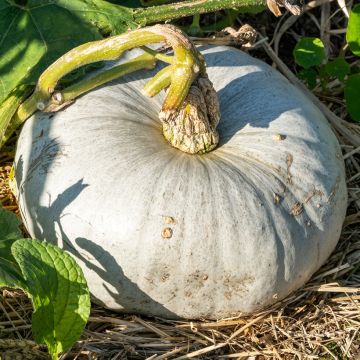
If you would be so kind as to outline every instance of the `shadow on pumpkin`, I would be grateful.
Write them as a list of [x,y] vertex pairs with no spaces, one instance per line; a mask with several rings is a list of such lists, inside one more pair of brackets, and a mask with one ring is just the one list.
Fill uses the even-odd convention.
[[[36,219],[28,222],[33,225],[31,231],[35,238],[48,241],[68,251],[77,259],[83,262],[86,268],[96,273],[102,279],[104,289],[114,301],[129,312],[144,313],[140,307],[134,307],[134,303],[143,304],[147,309],[151,308],[153,313],[165,314],[169,318],[178,318],[175,314],[168,310],[141,290],[136,284],[126,277],[121,267],[110,253],[89,239],[78,237],[74,241],[69,239],[63,228],[62,220],[68,216],[75,218],[75,222],[82,220],[75,215],[67,213],[67,208],[89,185],[84,183],[82,178],[68,187],[53,200],[48,193],[48,203],[45,207],[40,205],[34,206],[40,202],[34,200],[42,195],[46,182],[46,174],[55,165],[57,157],[66,154],[55,139],[50,139],[39,153],[37,153],[31,165],[26,173],[26,179],[23,179],[24,170],[22,157],[19,158],[15,171],[17,180],[21,185],[19,191],[26,194],[26,205]],[[38,182],[38,193],[26,191],[26,184],[32,181]],[[20,205],[20,211],[26,225],[26,212]],[[94,302],[106,307],[106,304],[93,297]],[[32,178],[36,171],[40,171],[43,176]],[[97,264],[89,260],[91,258],[96,259]]]
[[[114,300],[118,304],[125,308],[127,312],[142,313],[146,315],[146,313],[158,313],[164,315],[165,313],[167,318],[178,318],[177,316],[162,305],[150,297],[139,288],[136,284],[126,277],[121,267],[110,253],[90,240],[83,238],[76,238],[75,241],[76,245],[83,250],[77,250],[73,254],[84,263],[87,268],[97,273],[98,276],[104,281],[103,285],[107,292]],[[98,266],[82,255],[82,252],[86,253],[94,258],[99,262],[101,266]],[[94,297],[93,298],[94,302],[103,306],[107,307],[105,303]],[[143,304],[147,311],[143,310],[133,304]],[[109,285],[115,289],[115,292],[110,289]],[[72,252],[72,248],[68,250]],[[64,233],[62,237],[66,236]]]

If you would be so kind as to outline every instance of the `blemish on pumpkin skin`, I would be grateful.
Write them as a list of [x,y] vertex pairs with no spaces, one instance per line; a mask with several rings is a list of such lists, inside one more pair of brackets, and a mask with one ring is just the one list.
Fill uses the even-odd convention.
[[163,217],[164,219],[164,223],[169,225],[172,224],[170,225],[175,225],[177,223],[175,219],[173,217],[169,216],[165,216]]
[[339,187],[340,182],[340,178],[338,177],[337,176],[336,182],[333,189],[330,194],[327,200],[327,202],[329,202],[334,198],[337,191]]
[[251,284],[255,281],[255,278],[251,276],[238,277],[230,274],[225,274],[223,277],[223,285],[226,289],[225,294],[224,292],[225,296],[226,297],[230,300],[233,294],[239,293],[243,293],[247,291],[247,286]]
[[161,232],[161,236],[165,239],[170,239],[172,236],[173,232],[171,228],[167,227],[168,228],[164,228]]
[[286,139],[286,135],[278,134],[273,134],[272,137],[274,141],[281,141]]
[[303,211],[304,210],[303,205],[301,202],[296,202],[291,209],[290,214],[294,216],[294,217],[300,215]]
[[198,289],[202,288],[205,284],[205,283],[208,279],[208,275],[203,273],[199,270],[196,270],[196,271],[190,274],[189,275],[186,281],[186,285],[185,286]]
[[288,153],[286,155],[287,174],[287,182],[290,184],[292,184],[292,175],[290,171],[290,169],[293,163],[293,158],[292,154]]
[[322,197],[324,195],[322,191],[316,189],[314,185],[314,187],[313,190],[309,193],[310,194],[306,196],[303,202],[304,203],[306,204],[307,203],[315,196],[316,196]]
[[281,196],[279,194],[275,193],[273,193],[273,200],[275,205],[278,205],[279,204],[281,200]]

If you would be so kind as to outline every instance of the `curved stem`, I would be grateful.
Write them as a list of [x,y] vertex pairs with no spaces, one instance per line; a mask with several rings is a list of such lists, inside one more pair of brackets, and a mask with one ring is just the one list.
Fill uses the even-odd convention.
[[[101,72],[94,76],[85,79],[76,84],[70,86],[60,92],[56,92],[54,95],[46,105],[46,111],[57,111],[77,97],[93,89],[110,81],[135,71],[142,69],[151,69],[155,67],[156,61],[154,57],[149,54],[143,54],[126,63],[122,64]],[[22,104],[18,108],[9,125],[3,137],[3,144],[7,141],[18,127],[22,125],[38,108],[37,97],[33,95]],[[28,90],[27,95],[30,94]],[[45,106],[44,108],[40,110],[45,110]]]
[[[31,115],[36,109],[50,111],[57,111],[75,97],[95,87],[119,76],[141,68],[152,68],[157,58],[161,58],[171,63],[169,67],[159,73],[145,88],[145,92],[152,96],[167,86],[168,90],[159,117],[163,124],[163,132],[168,141],[175,147],[190,153],[203,153],[211,150],[217,145],[218,139],[216,128],[220,116],[218,102],[216,93],[207,77],[204,59],[195,46],[185,34],[175,27],[170,25],[156,25],[152,27],[132,31],[125,34],[102,40],[81,45],[67,53],[47,68],[39,78],[34,94],[20,106],[14,118],[10,131]],[[174,53],[172,57],[165,55],[160,56],[147,48],[145,54],[135,59],[87,79],[60,92],[55,92],[55,88],[59,80],[65,75],[81,66],[94,62],[106,60],[116,60],[127,50],[137,47],[142,47],[150,43],[156,43],[162,41],[173,48]]]
[[13,90],[5,101],[1,104],[0,113],[0,149],[7,139],[6,135],[6,131],[11,125],[13,117],[22,101],[23,101],[28,97],[32,90],[32,87],[27,85],[22,85]]
[[[82,81],[67,88],[61,92],[61,97],[63,102],[67,102],[71,101],[81,95],[95,88],[120,77],[128,74],[135,71],[143,69],[153,69],[156,64],[156,59],[149,54],[144,54],[139,56],[134,59],[127,62],[111,68],[105,71],[103,71],[90,78],[82,80]],[[56,103],[56,98],[52,101]]]
[[162,90],[169,86],[171,82],[171,79],[173,71],[173,67],[170,65],[161,70],[150,80],[148,82],[145,86],[142,91],[143,94],[147,96],[152,97],[156,95]]
[[237,9],[242,12],[251,11],[249,12],[262,11],[267,5],[267,0],[188,0],[177,3],[151,7],[135,10],[134,17],[135,22],[140,24],[147,25],[183,17],[226,9]]
[[53,93],[57,83],[61,78],[73,70],[85,65],[95,62],[107,60],[117,60],[127,50],[145,45],[149,43],[163,41],[165,37],[141,29],[121,35],[102,40],[84,44],[75,48],[67,53],[51,65],[43,72],[38,81],[35,93],[37,94],[37,101],[45,100]]
[[151,54],[154,58],[162,61],[169,64],[172,64],[174,60],[173,56],[166,55],[158,52],[146,46],[142,46],[141,49],[145,51],[147,53]]

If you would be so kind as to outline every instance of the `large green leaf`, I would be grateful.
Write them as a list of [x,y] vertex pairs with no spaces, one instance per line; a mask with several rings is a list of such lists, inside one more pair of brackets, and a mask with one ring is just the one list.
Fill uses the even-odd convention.
[[351,10],[347,30],[346,38],[350,48],[355,55],[360,56],[360,4],[358,4]]
[[[20,223],[21,223],[18,217],[14,214],[9,211],[6,210],[0,206],[0,241],[10,239],[17,239],[22,237],[21,232],[19,228]],[[0,257],[1,255],[2,257],[3,253],[0,246]]]
[[20,222],[16,215],[4,209],[0,205],[0,286],[15,287],[23,287],[23,281],[20,270],[15,260],[12,255],[11,251],[11,247],[14,241],[22,237],[22,235],[19,228]]
[[0,258],[0,287],[6,287],[15,288],[26,289],[26,285],[23,278],[20,270],[18,266],[11,261],[7,260],[3,258]]
[[87,322],[90,310],[90,297],[85,278],[80,268],[75,261],[69,254],[57,247],[45,242],[27,239],[19,239],[12,246],[12,252],[20,267],[27,286],[26,290],[32,298],[34,309],[32,321],[33,336],[38,343],[45,343],[48,347],[50,353],[55,359],[59,353],[68,350],[81,334]]
[[54,61],[66,52],[79,44],[101,38],[101,33],[120,33],[135,25],[132,19],[132,10],[100,0],[28,0],[24,6],[16,5],[14,1],[6,0],[0,0],[0,103],[7,97],[11,90],[20,84],[30,84],[35,83],[42,71]]

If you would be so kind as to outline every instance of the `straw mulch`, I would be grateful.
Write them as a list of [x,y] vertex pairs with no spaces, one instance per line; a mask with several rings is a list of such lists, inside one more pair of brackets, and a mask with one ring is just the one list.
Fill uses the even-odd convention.
[[[321,35],[330,53],[338,54],[344,44],[344,29],[347,15],[340,10],[341,0],[337,3],[326,0],[315,0],[306,5],[304,14],[299,18],[287,15],[271,28],[271,37],[267,38],[263,28],[256,28],[263,33],[252,50],[255,55],[275,64],[295,85],[303,89],[321,109],[331,124],[341,144],[346,167],[349,198],[348,211],[340,241],[336,249],[326,263],[303,288],[269,309],[253,315],[212,321],[187,322],[117,314],[94,305],[89,322],[80,340],[62,359],[235,359],[350,359],[360,359],[360,169],[360,126],[348,121],[342,96],[337,81],[330,84],[330,93],[325,96],[317,88],[314,93],[321,97],[322,103],[301,84],[281,59],[287,59],[286,49],[282,50],[283,36],[294,41],[307,34],[304,27],[315,29],[315,36]],[[46,349],[33,343],[31,333],[31,304],[22,292],[3,289],[0,295],[0,359],[47,359]],[[6,208],[16,212],[16,205],[6,184],[13,156],[14,146],[10,143],[0,154],[0,199]],[[353,59],[352,66],[359,64],[359,60]]]

